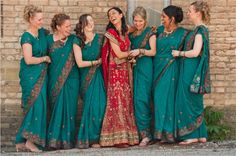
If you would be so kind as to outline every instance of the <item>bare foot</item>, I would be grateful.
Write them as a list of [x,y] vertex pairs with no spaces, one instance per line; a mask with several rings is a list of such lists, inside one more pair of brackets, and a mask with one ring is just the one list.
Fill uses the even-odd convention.
[[150,141],[151,140],[147,137],[146,137],[144,138],[143,138],[139,145],[139,146],[143,147],[149,145]]
[[205,138],[200,138],[197,140],[201,143],[206,143],[207,141],[207,139]]
[[188,139],[186,140],[185,140],[179,143],[179,145],[189,145],[195,143],[199,142],[198,141],[198,139]]
[[16,150],[17,152],[21,151],[25,151],[27,149],[25,145],[25,143],[18,143],[20,144],[16,144]]
[[25,145],[27,149],[28,149],[32,152],[36,152],[37,153],[42,152],[42,150],[39,150],[36,146],[35,144],[28,140],[27,140]]
[[100,148],[101,147],[100,144],[92,144],[91,147],[94,148]]

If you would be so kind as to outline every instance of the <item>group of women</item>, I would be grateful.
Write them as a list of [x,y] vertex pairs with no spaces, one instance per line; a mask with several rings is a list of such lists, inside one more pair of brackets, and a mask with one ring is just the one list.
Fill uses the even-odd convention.
[[[206,143],[207,136],[206,127],[203,116],[203,94],[210,93],[209,58],[209,36],[206,24],[209,22],[209,8],[206,2],[196,1],[191,4],[188,11],[188,16],[195,26],[194,30],[188,30],[177,25],[183,20],[183,12],[181,8],[171,5],[163,9],[161,17],[162,25],[156,28],[148,26],[146,10],[142,7],[137,7],[133,13],[133,26],[127,26],[124,14],[118,7],[111,7],[107,13],[109,20],[104,37],[94,32],[94,20],[90,14],[82,14],[74,30],[76,34],[71,34],[71,24],[70,17],[63,13],[55,14],[51,23],[52,34],[42,27],[43,19],[42,10],[32,5],[26,6],[24,12],[24,18],[29,24],[28,30],[21,35],[21,43],[23,55],[20,65],[20,84],[22,88],[22,105],[25,115],[16,136],[16,150],[28,150],[34,152],[40,152],[45,149],[61,149],[99,147],[128,147],[133,145],[146,146],[156,140],[165,143],[179,142],[179,144],[189,144],[197,142]],[[83,101],[82,115],[80,121],[79,129],[77,131],[77,110],[79,95]],[[155,125],[150,124],[153,118]],[[152,112],[152,102],[155,106]]]

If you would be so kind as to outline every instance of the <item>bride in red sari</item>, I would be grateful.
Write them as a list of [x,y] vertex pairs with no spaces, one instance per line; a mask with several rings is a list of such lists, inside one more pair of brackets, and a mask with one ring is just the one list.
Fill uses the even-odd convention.
[[104,43],[102,49],[102,60],[104,76],[104,79],[107,91],[107,104],[106,111],[103,122],[100,140],[100,146],[106,146],[127,147],[130,145],[135,145],[139,143],[137,128],[135,124],[135,119],[134,114],[132,92],[132,73],[130,64],[128,61],[130,43],[127,32],[128,29],[126,25],[124,16],[121,10],[116,7],[114,7],[108,10],[109,25],[108,23],[106,30]]

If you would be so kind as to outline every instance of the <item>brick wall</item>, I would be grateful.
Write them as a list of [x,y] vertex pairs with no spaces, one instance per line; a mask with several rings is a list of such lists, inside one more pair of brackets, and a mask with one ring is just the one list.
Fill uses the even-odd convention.
[[[1,107],[1,146],[12,146],[16,130],[18,128],[22,118],[22,110],[20,109],[21,101],[21,90],[19,84],[18,71],[19,73],[19,61],[22,56],[19,43],[18,41],[21,34],[27,27],[22,18],[23,9],[26,4],[37,4],[43,8],[45,19],[45,27],[49,28],[50,20],[55,13],[63,11],[71,16],[73,27],[81,13],[90,13],[95,17],[96,23],[96,31],[103,32],[107,22],[106,11],[112,6],[119,6],[126,10],[127,6],[126,0],[44,0],[3,0],[1,3],[1,35],[1,42],[0,46],[1,50],[1,68],[0,66],[1,73],[0,77],[1,91],[0,97]],[[227,107],[231,110],[235,110],[236,104],[236,38],[236,0],[207,0],[211,6],[211,13],[212,19],[209,26],[211,43],[211,68],[213,93],[204,97],[206,105],[211,105],[219,107]],[[182,6],[185,11],[192,0],[172,0],[172,4]],[[187,20],[184,20],[183,25],[187,27],[192,27]]]
[[105,27],[107,23],[107,18],[106,13],[109,8],[113,6],[117,6],[121,7],[123,11],[126,11],[127,6],[127,2],[124,0],[59,0],[2,0],[1,3],[1,22],[1,42],[0,46],[1,50],[1,68],[0,66],[1,74],[1,118],[1,146],[12,146],[14,142],[15,133],[21,122],[22,118],[22,110],[20,109],[21,101],[21,89],[19,85],[19,80],[18,76],[19,70],[19,62],[22,56],[22,55],[19,43],[19,37],[23,31],[27,29],[27,26],[22,18],[24,6],[28,4],[37,4],[38,6],[42,6],[44,13],[45,21],[44,19],[45,27],[49,29],[49,24],[54,14],[60,12],[64,12],[71,16],[73,27],[74,27],[78,20],[78,17],[83,13],[90,13],[95,19],[96,27],[96,31],[100,32],[104,32]]

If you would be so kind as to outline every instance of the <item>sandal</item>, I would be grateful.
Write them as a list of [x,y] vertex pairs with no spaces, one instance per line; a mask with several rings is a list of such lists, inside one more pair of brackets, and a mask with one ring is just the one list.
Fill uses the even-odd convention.
[[142,140],[139,145],[140,147],[144,147],[148,145],[149,145],[149,144],[151,140],[150,138],[146,137],[143,139]]
[[189,139],[185,140],[179,143],[179,145],[188,145],[193,144],[198,142],[198,139]]

